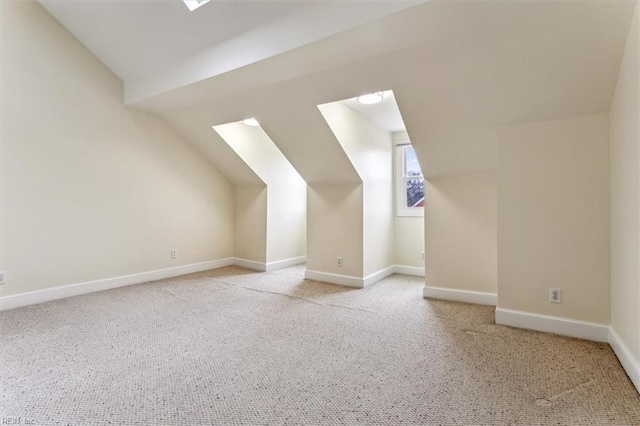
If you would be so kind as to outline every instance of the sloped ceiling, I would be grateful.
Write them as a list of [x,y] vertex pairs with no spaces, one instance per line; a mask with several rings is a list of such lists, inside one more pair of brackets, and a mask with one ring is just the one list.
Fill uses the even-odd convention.
[[256,116],[276,144],[304,178],[317,182],[357,181],[357,174],[328,129],[321,126],[322,119],[315,105],[349,98],[371,91],[393,90],[406,127],[426,176],[495,170],[495,128],[517,122],[550,120],[605,111],[609,108],[635,3],[620,2],[429,2],[231,71],[149,97],[153,90],[142,90],[129,97],[133,106],[161,114],[218,165],[217,153],[211,151],[211,137],[195,129]]
[[237,69],[418,4],[421,0],[363,2],[359,0],[326,1],[322,0],[212,0],[191,13],[181,0],[150,1],[146,0],[115,1],[111,0],[38,0],[46,9],[126,83],[126,100],[138,100]]

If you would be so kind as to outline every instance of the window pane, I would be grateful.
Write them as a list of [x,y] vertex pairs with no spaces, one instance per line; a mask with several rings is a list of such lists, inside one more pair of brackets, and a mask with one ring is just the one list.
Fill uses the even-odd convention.
[[424,207],[424,191],[425,185],[423,179],[405,179],[406,199],[406,208],[413,208]]
[[404,151],[405,155],[405,176],[421,176],[422,174],[420,167],[414,148],[410,147],[406,147]]

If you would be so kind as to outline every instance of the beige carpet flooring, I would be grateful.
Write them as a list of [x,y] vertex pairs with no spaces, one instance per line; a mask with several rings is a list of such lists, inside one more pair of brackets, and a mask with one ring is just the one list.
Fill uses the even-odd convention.
[[269,273],[257,273],[236,267],[228,268],[87,295],[0,313],[1,417],[32,420],[34,424],[100,425],[104,424],[153,425],[249,424],[372,425],[428,424],[435,425],[640,425],[640,398],[608,345],[494,325],[492,307],[422,299],[423,279],[396,275],[366,289],[358,290],[303,280],[303,266]]

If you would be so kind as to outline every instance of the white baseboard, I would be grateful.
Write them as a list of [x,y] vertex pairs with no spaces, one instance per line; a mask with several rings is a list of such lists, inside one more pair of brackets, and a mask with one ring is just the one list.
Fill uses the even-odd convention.
[[471,291],[455,289],[435,287],[426,286],[423,290],[423,297],[453,301],[477,304],[496,306],[497,302],[497,293],[492,293]]
[[425,277],[425,268],[423,267],[416,267],[400,265],[395,265],[394,268],[394,273],[396,273],[406,275]]
[[306,263],[308,257],[304,256],[293,258],[272,262],[266,264],[266,271],[272,271],[301,264]]
[[636,358],[634,356],[630,350],[623,341],[612,326],[609,327],[608,342],[616,355],[627,374],[640,394],[640,361]]
[[604,324],[590,322],[545,315],[507,309],[496,307],[495,320],[496,324],[551,333],[600,342],[608,342],[609,338],[609,326]]
[[259,262],[246,259],[238,258],[232,258],[233,262],[232,264],[237,266],[262,272],[266,272],[267,268],[267,264],[263,262]]
[[255,261],[241,258],[234,258],[233,262],[234,265],[258,271],[263,272],[271,271],[284,268],[291,266],[297,265],[306,262],[306,256],[302,256],[300,257],[292,258],[268,263],[260,262]]
[[0,297],[0,311],[41,303],[64,298],[126,286],[173,277],[232,265],[235,263],[233,258],[222,259],[141,273],[68,285],[30,292],[7,296]]
[[395,273],[395,266],[392,265],[386,268],[369,275],[363,279],[363,288],[371,285]]
[[367,276],[363,278],[336,274],[328,273],[319,271],[307,270],[305,272],[305,278],[311,280],[346,286],[354,288],[363,288],[371,285],[397,272],[395,264],[388,267]]
[[307,269],[305,272],[305,279],[346,286],[354,288],[364,288],[364,280],[361,278],[350,276],[329,273],[317,271],[309,270]]

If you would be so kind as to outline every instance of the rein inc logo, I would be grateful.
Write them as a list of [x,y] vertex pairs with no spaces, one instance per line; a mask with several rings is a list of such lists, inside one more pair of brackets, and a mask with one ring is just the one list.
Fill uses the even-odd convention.
[[2,416],[0,425],[33,425],[35,424],[34,419],[27,418],[21,417],[3,417]]

